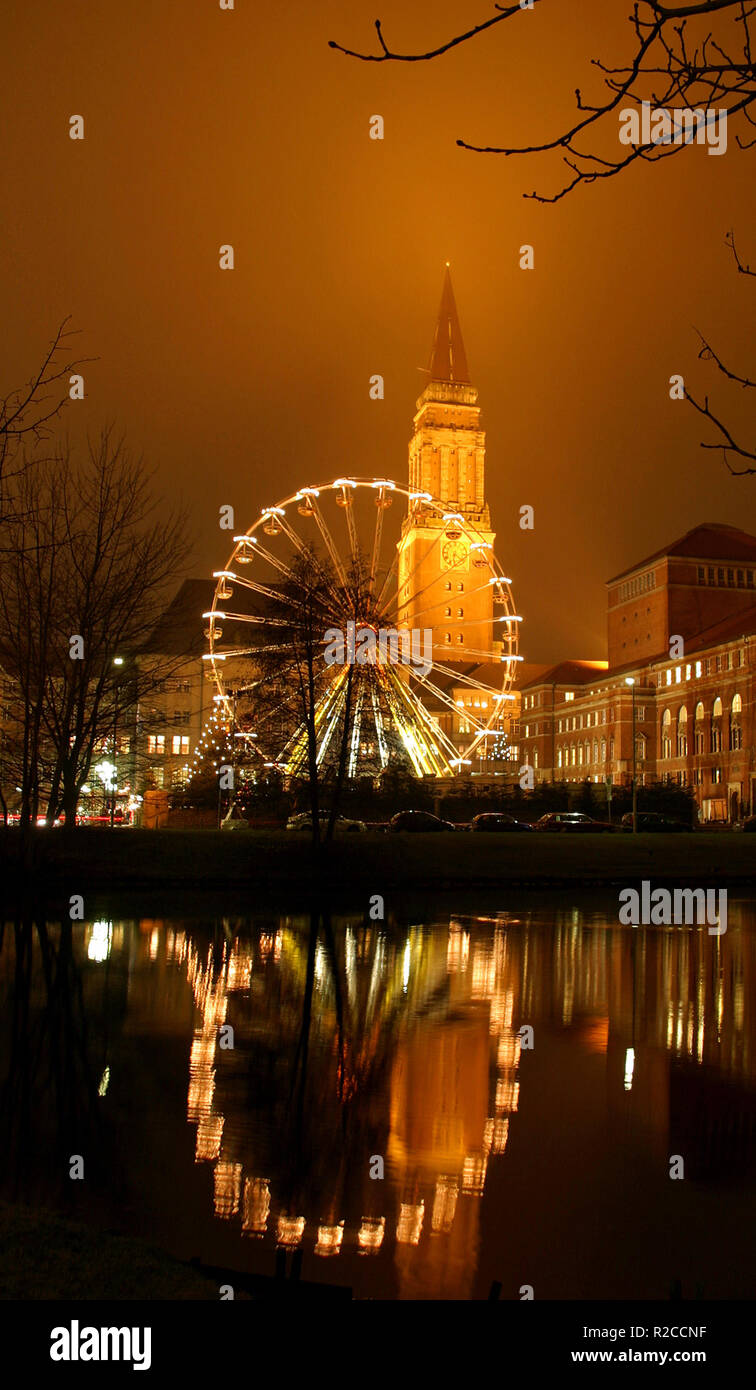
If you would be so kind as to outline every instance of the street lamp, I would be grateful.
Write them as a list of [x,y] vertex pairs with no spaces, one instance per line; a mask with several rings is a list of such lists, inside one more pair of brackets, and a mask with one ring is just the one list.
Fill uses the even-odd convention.
[[[114,829],[114,818],[118,784],[117,769],[118,748],[117,743],[118,699],[118,681],[115,682],[114,705],[113,741],[113,782],[110,803],[110,828]],[[113,660],[113,665],[119,667],[123,665],[125,660],[117,655]]]
[[627,685],[631,687],[632,695],[632,816],[632,832],[637,834],[637,798],[636,731],[635,678],[628,677],[624,679]]

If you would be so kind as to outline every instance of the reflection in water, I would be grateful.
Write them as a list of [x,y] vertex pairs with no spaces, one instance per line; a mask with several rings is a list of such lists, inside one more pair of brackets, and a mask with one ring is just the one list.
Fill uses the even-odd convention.
[[[150,1234],[181,1254],[220,1251],[229,1265],[270,1271],[275,1249],[305,1252],[308,1277],[350,1283],[360,1296],[439,1298],[484,1297],[492,1279],[511,1275],[511,1298],[536,1266],[541,1297],[666,1296],[665,1279],[680,1276],[693,1245],[724,1240],[717,1204],[728,1185],[752,1200],[756,1129],[753,1007],[756,949],[753,909],[732,905],[725,937],[710,937],[704,928],[622,928],[595,913],[532,910],[400,927],[323,914],[262,920],[94,922],[83,927],[20,924],[5,933],[0,961],[3,1014],[3,1191]],[[669,1263],[659,1275],[620,1250],[635,1241],[641,1213],[659,1235],[670,1194],[669,1157],[685,1156],[687,1219],[671,1229]],[[66,1154],[86,1151],[92,1169],[86,1199],[60,1177]],[[199,1186],[186,1161],[178,1104],[191,1128],[193,1168],[212,1180]]]

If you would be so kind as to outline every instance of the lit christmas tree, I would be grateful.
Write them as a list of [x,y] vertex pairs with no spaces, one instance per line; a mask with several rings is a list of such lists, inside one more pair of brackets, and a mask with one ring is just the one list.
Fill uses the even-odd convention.
[[205,724],[191,762],[186,785],[196,791],[199,786],[209,782],[216,787],[220,766],[233,766],[234,758],[234,750],[229,721],[219,715],[216,708]]

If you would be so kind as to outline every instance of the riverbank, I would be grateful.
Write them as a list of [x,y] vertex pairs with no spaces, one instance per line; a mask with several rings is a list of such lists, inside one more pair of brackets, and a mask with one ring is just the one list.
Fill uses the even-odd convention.
[[35,838],[33,868],[24,870],[19,861],[18,834],[11,829],[0,836],[0,871],[6,899],[38,893],[67,900],[71,895],[118,890],[145,892],[253,892],[258,902],[287,900],[307,902],[322,894],[330,900],[388,894],[490,889],[504,886],[545,889],[633,885],[645,878],[660,886],[724,887],[732,891],[756,885],[756,837],[734,833],[576,835],[346,834],[317,857],[306,837],[286,831],[228,832],[185,830],[142,831],[81,828],[72,833],[42,828]]

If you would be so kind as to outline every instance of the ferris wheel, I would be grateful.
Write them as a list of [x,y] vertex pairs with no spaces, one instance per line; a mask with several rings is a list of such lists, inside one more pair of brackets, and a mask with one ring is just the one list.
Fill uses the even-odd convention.
[[347,776],[374,775],[402,765],[417,777],[458,775],[502,743],[514,677],[520,618],[513,605],[510,583],[494,555],[489,531],[426,493],[415,492],[389,479],[342,477],[302,489],[266,508],[245,533],[236,535],[224,568],[213,573],[216,583],[211,610],[205,613],[206,676],[217,685],[216,705],[247,760],[294,777],[340,759]]

